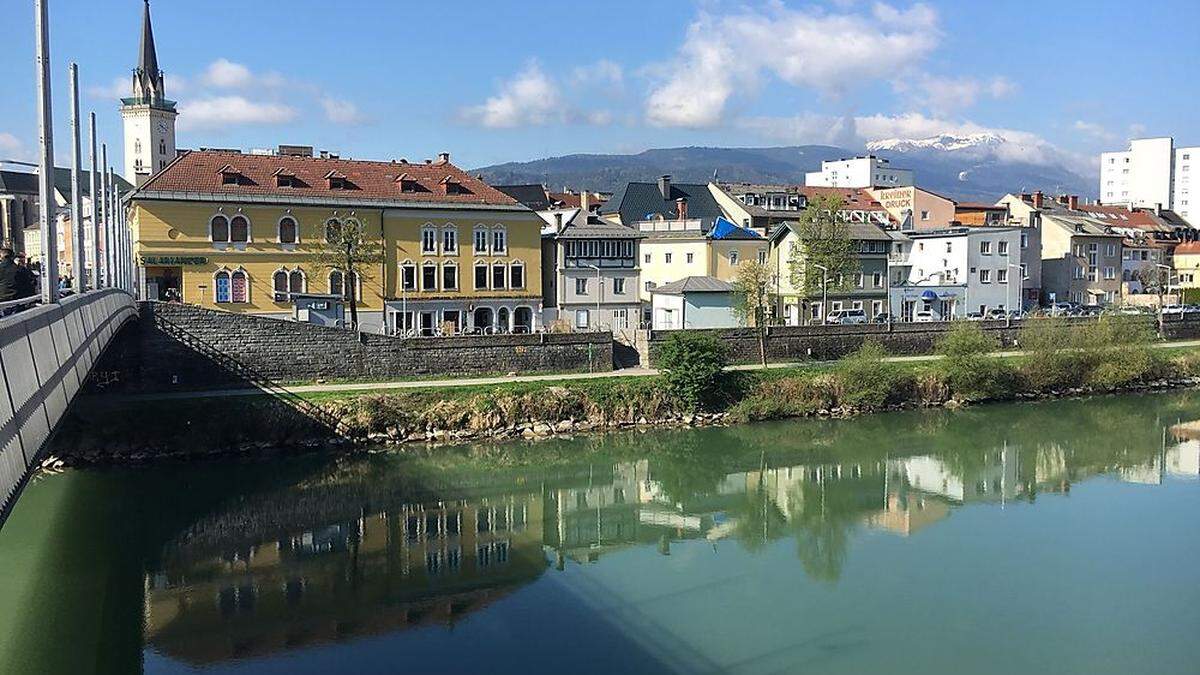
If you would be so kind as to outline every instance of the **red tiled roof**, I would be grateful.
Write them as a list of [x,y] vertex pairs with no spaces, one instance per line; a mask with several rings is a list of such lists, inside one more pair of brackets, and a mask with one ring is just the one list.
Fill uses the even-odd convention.
[[1200,241],[1193,241],[1189,242],[1184,242],[1175,247],[1174,254],[1177,256],[1182,254],[1186,255],[1191,254],[1200,254]]
[[[215,194],[318,198],[324,197],[345,200],[480,204],[496,206],[516,206],[517,201],[448,162],[418,163],[369,161],[282,155],[258,155],[216,150],[200,150],[185,153],[147,181],[135,194],[150,192],[189,192]],[[236,184],[224,184],[221,171],[230,166],[234,167],[240,177]],[[276,175],[292,176],[292,187],[278,187]],[[344,178],[344,188],[331,188],[329,177]],[[455,189],[448,191],[446,183],[455,183]],[[403,174],[404,181],[396,181]]]
[[815,186],[800,186],[796,189],[808,199],[820,196],[832,196],[841,198],[848,209],[873,211],[881,211],[885,210],[879,202],[863,189]]
[[[581,194],[565,192],[561,193],[549,192],[549,199],[553,202],[561,202],[566,208],[577,208],[581,207]],[[594,207],[607,201],[607,199],[592,193],[589,200],[590,205]]]
[[1154,219],[1152,215],[1144,211],[1128,209],[1120,206],[1102,205],[1089,205],[1079,204],[1077,210],[1093,216],[1111,226],[1153,230],[1159,230],[1168,229]]

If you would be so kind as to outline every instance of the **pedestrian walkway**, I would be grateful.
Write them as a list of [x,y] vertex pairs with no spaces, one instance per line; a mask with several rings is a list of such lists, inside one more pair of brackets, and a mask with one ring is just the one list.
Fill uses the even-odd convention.
[[[446,388],[520,383],[559,382],[658,375],[659,370],[639,367],[604,372],[584,373],[522,375],[426,380],[316,384],[277,387],[289,394],[383,391],[390,390]],[[262,395],[264,391],[257,388],[245,388],[129,395],[113,397],[122,400],[159,400]],[[769,363],[766,369],[815,367],[835,363],[832,361],[806,361],[800,362]],[[891,363],[911,363],[940,360],[942,355],[926,355],[889,357],[884,360]],[[1200,339],[1153,344],[1153,348],[1179,348],[1200,347]],[[730,371],[751,371],[764,369],[761,364],[742,364],[726,367]],[[993,352],[991,356],[1014,357],[1025,353],[1020,351]]]

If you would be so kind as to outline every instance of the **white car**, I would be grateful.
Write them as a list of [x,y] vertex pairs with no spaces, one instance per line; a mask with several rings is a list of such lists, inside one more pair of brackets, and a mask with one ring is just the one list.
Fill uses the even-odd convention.
[[923,311],[918,311],[913,314],[913,322],[923,323],[924,322],[935,322],[939,320],[933,312],[929,310],[921,310]]
[[831,311],[826,321],[827,324],[857,324],[868,323],[868,318],[863,309],[844,309]]

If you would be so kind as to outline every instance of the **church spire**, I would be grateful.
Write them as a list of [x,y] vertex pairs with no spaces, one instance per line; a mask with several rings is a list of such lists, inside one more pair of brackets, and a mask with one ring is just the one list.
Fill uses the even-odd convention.
[[150,14],[149,0],[145,0],[140,44],[138,65],[134,74],[133,92],[136,97],[152,102],[161,101],[165,96],[163,76],[158,66]]

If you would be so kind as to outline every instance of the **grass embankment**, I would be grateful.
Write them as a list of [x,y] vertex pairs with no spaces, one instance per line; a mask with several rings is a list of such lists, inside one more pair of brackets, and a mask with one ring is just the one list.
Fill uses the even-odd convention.
[[1113,317],[1080,328],[1055,320],[1032,322],[1020,334],[1022,356],[993,356],[1000,346],[973,323],[959,324],[939,346],[940,360],[895,363],[887,361],[888,353],[871,341],[856,353],[832,364],[753,371],[721,371],[724,362],[719,343],[701,336],[681,336],[660,376],[564,382],[521,383],[405,391],[360,395],[333,394],[317,399],[341,419],[351,435],[362,437],[382,435],[408,440],[547,435],[555,432],[598,429],[642,423],[667,422],[750,421],[821,415],[845,415],[889,409],[1141,389],[1151,386],[1178,385],[1200,375],[1200,352],[1153,349],[1154,335],[1144,323]]

